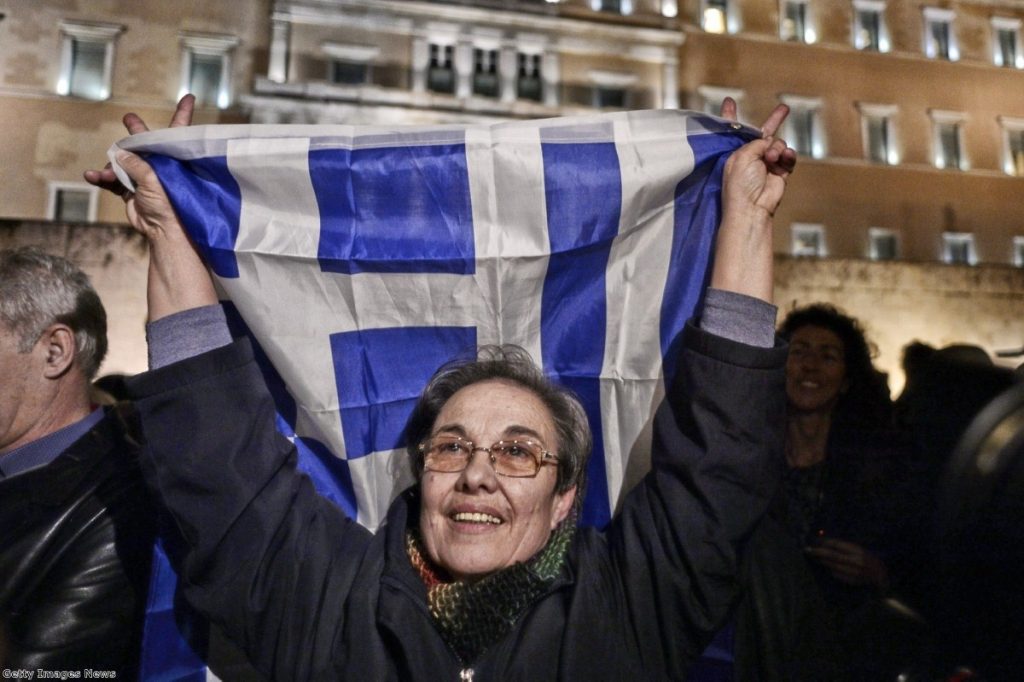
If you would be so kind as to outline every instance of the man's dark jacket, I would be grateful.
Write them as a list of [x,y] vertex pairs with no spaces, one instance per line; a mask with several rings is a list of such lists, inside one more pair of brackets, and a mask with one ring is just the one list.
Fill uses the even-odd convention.
[[47,465],[0,482],[0,667],[9,669],[84,670],[113,670],[130,679],[137,665],[153,541],[153,515],[138,468],[136,442],[126,434],[126,422],[119,409],[109,408],[105,418]]
[[374,535],[315,493],[309,480],[295,473],[295,449],[272,430],[272,404],[246,344],[234,344],[144,375],[129,386],[140,412],[146,444],[142,459],[144,475],[176,519],[188,549],[181,569],[186,597],[246,650],[259,671],[280,680],[679,680],[723,619],[736,594],[736,542],[747,533],[773,495],[781,464],[784,399],[782,372],[785,349],[754,349],[689,327],[677,381],[655,419],[652,471],[627,497],[607,530],[580,529],[570,546],[564,571],[500,640],[464,668],[433,625],[423,583],[410,564],[405,547],[405,528],[417,513],[414,490],[397,497],[384,528]]

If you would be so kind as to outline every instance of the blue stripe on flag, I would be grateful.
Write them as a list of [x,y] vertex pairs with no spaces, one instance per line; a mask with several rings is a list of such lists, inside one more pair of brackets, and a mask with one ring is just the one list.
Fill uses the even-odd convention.
[[310,173],[320,212],[320,239],[318,254],[323,271],[350,274],[363,272],[471,274],[475,270],[474,240],[465,145],[458,144],[346,150],[340,149],[313,150],[309,154]]
[[177,578],[164,549],[165,537],[175,535],[169,530],[172,522],[162,517],[160,535],[154,547],[141,650],[138,680],[173,680],[177,682],[206,682],[206,647],[208,639],[208,623],[189,607],[187,603],[177,597]]
[[401,327],[336,333],[330,337],[347,457],[353,459],[375,452],[397,449],[405,446],[402,437],[407,420],[420,394],[432,375],[441,365],[457,356],[463,356],[477,347],[476,327]]
[[565,144],[545,143],[542,147],[548,226],[551,253],[542,298],[541,343],[545,371],[576,392],[585,407],[594,435],[594,454],[588,466],[588,490],[582,509],[582,523],[602,527],[611,519],[603,451],[600,377],[603,369],[606,326],[606,269],[614,239],[617,234],[621,203],[621,183],[617,154],[614,143]]
[[239,230],[241,201],[240,188],[228,168],[226,157],[220,156],[181,161],[160,155],[152,155],[146,158],[157,173],[163,185],[168,188],[168,196],[181,221],[206,262],[219,277],[237,278],[239,274],[234,249]]
[[232,303],[225,300],[223,306],[231,333],[234,338],[248,337],[253,347],[255,359],[275,404],[276,416],[275,426],[280,433],[295,443],[298,455],[298,468],[309,476],[319,493],[332,501],[353,519],[357,519],[357,505],[354,487],[347,461],[330,452],[324,444],[314,439],[296,436],[297,406],[285,383],[272,365],[261,345],[251,332]]
[[665,385],[670,385],[675,375],[681,340],[681,331],[698,306],[709,271],[709,263],[720,216],[720,198],[722,171],[731,151],[743,144],[744,140],[734,136],[702,134],[689,136],[688,141],[694,153],[695,163],[693,171],[679,183],[676,189],[673,240],[665,291],[662,300],[660,325]]

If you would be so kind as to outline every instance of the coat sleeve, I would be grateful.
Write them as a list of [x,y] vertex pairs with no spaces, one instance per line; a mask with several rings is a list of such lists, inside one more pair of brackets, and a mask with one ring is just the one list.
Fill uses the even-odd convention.
[[785,348],[762,349],[723,339],[688,325],[677,375],[655,417],[651,473],[626,497],[621,512],[608,529],[611,558],[636,642],[652,679],[681,679],[724,619],[737,593],[738,546],[767,508],[781,474],[785,415],[784,376]]
[[139,376],[129,387],[136,401],[144,438],[142,469],[148,485],[169,512],[182,536],[183,553],[175,561],[187,600],[245,650],[256,668],[274,679],[321,679],[328,677],[338,634],[344,626],[344,605],[371,535],[334,505],[316,493],[309,479],[296,471],[297,454],[293,445],[274,430],[274,407],[247,342],[241,341]]

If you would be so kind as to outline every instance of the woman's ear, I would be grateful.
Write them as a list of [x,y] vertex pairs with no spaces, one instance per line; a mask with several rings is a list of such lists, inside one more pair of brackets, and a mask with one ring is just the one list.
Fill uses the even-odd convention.
[[562,493],[555,493],[554,500],[554,507],[551,522],[551,528],[552,530],[560,524],[568,515],[571,510],[575,500],[577,488],[575,485],[568,490]]

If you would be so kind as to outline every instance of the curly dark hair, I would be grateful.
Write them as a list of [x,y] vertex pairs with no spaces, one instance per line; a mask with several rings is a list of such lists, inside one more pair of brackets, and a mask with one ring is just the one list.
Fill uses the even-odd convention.
[[417,480],[422,475],[423,461],[418,446],[429,434],[438,415],[446,402],[459,390],[473,384],[495,379],[509,381],[535,394],[547,408],[552,417],[558,439],[558,471],[556,492],[563,493],[576,486],[576,501],[578,505],[585,490],[587,464],[592,447],[592,435],[584,408],[572,392],[548,379],[523,348],[513,345],[490,345],[480,347],[475,356],[452,361],[439,368],[422,393],[407,423],[405,434],[407,451],[411,459]]
[[819,327],[832,332],[839,338],[843,345],[846,378],[848,389],[839,399],[834,412],[835,421],[851,423],[863,423],[879,426],[887,426],[892,419],[892,404],[885,375],[873,366],[872,359],[877,353],[877,349],[868,339],[861,322],[831,304],[817,303],[794,309],[786,315],[778,331],[779,336],[788,341],[798,329],[809,326]]

